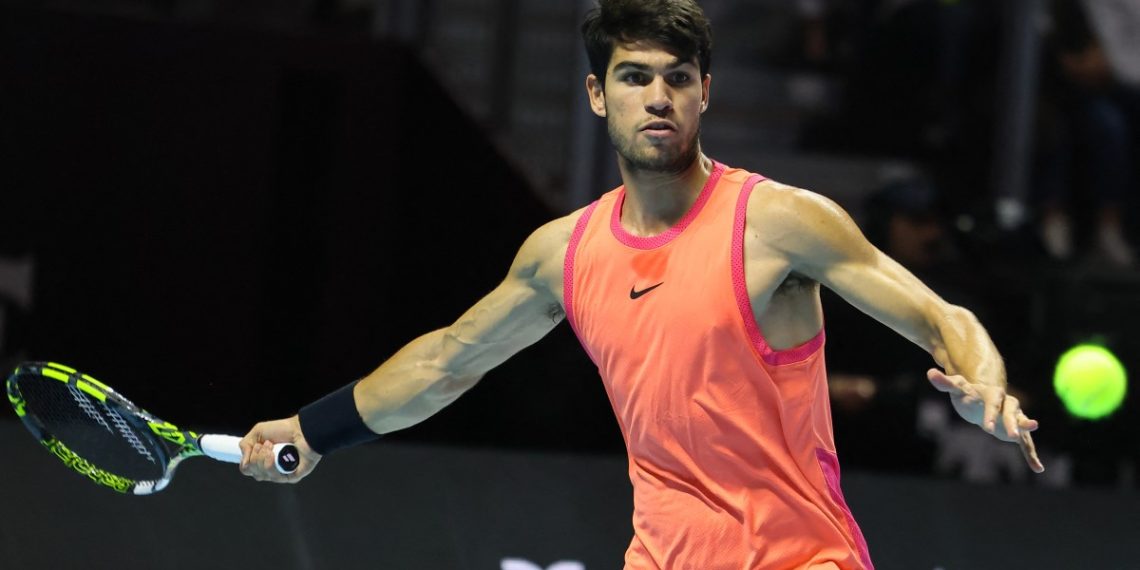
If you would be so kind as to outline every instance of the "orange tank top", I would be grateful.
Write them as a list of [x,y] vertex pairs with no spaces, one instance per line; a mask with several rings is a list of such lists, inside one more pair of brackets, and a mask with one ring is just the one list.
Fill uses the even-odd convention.
[[565,261],[564,300],[568,320],[599,370],[625,440],[634,495],[633,538],[625,557],[625,569],[725,569],[872,568],[865,541],[842,496],[831,424],[823,350],[824,332],[795,349],[775,351],[768,346],[755,320],[744,281],[743,244],[746,205],[753,186],[764,178],[714,162],[713,172],[690,211],[671,229],[655,237],[638,237],[624,231],[619,220],[625,193],[619,186],[588,207],[576,224]]

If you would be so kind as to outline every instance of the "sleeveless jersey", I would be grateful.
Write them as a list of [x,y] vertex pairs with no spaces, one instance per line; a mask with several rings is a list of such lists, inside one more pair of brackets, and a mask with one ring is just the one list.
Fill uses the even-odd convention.
[[587,208],[576,224],[565,258],[564,303],[569,322],[599,370],[626,443],[634,497],[633,538],[625,557],[625,569],[725,569],[872,568],[865,541],[842,496],[831,424],[823,350],[824,332],[795,349],[771,350],[755,320],[744,281],[743,250],[746,205],[752,188],[762,177],[714,162],[713,172],[690,211],[672,228],[655,237],[637,237],[623,230],[620,220],[625,188],[613,189]]

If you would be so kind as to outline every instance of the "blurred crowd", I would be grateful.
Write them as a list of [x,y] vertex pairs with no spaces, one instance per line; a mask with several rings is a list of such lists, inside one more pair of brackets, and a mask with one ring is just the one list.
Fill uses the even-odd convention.
[[[1104,423],[1073,420],[1059,408],[1050,383],[1057,350],[1093,332],[1119,350],[1126,348],[1127,319],[1107,318],[1084,307],[1112,283],[1140,298],[1135,282],[1140,150],[1140,0],[1048,0],[993,3],[981,0],[800,0],[795,4],[801,30],[783,64],[841,78],[840,102],[809,120],[800,142],[804,151],[903,157],[915,168],[891,172],[867,193],[861,222],[867,237],[949,300],[975,310],[1002,349],[1018,396],[1050,428],[1039,437],[1048,472],[1034,483],[1061,487],[1072,483],[1135,486],[1137,457],[1097,442],[1135,435],[1135,403]],[[930,472],[982,482],[1029,480],[1017,450],[992,444],[986,435],[961,425],[923,382],[930,358],[827,294],[829,342],[836,435],[846,461],[863,468]],[[1013,231],[999,227],[994,213],[995,145],[1003,98],[1013,97],[1001,62],[1009,56],[1010,18],[1032,16],[1036,64],[1032,91],[1025,224]],[[894,454],[877,450],[883,441],[898,441]],[[1058,293],[1055,281],[1068,281],[1070,296]]]
[[841,76],[845,92],[839,105],[820,115],[805,132],[802,143],[805,149],[899,156],[913,159],[931,175],[948,211],[965,211],[990,199],[1002,189],[992,188],[995,134],[1001,99],[1013,96],[1003,78],[1000,62],[1009,56],[1005,39],[1011,32],[1010,18],[1032,17],[1037,35],[1038,73],[1028,76],[1037,83],[1029,107],[1035,111],[1030,130],[1031,148],[1028,201],[1033,246],[1050,260],[1085,262],[1124,271],[1136,265],[1135,224],[1138,214],[1137,190],[1140,178],[1136,160],[1140,142],[1140,0],[1050,0],[995,3],[975,0],[865,0],[859,1],[797,0],[801,33],[788,64],[819,69]]
[[1134,207],[1138,180],[1135,160],[1140,144],[1140,2],[1133,0],[1053,0],[1051,7],[1040,96],[1037,181],[1041,239],[1047,253],[1057,260],[1071,260],[1079,243],[1077,227],[1089,228],[1092,248],[1115,267],[1131,267],[1137,259],[1124,224],[1136,222]]

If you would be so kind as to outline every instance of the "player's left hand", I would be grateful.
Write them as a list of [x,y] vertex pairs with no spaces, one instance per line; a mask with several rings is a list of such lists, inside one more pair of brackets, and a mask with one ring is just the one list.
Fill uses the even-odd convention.
[[962,375],[947,375],[940,370],[933,368],[927,372],[928,379],[935,388],[949,395],[954,408],[963,419],[978,426],[1003,441],[1018,443],[1029,466],[1033,471],[1039,473],[1045,470],[1037,454],[1031,433],[1039,427],[1037,421],[1027,417],[1021,409],[1019,399],[1007,393],[1003,387],[968,382]]

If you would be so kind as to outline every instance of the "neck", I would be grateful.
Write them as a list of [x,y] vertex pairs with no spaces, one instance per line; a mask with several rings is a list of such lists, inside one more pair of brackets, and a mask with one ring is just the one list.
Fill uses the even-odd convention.
[[664,232],[677,223],[692,207],[710,176],[713,168],[713,162],[699,151],[696,159],[682,171],[674,173],[653,172],[636,169],[619,158],[619,167],[625,188],[626,196],[621,214],[622,226],[631,234],[641,236],[653,236]]

